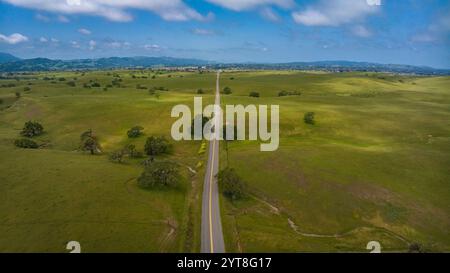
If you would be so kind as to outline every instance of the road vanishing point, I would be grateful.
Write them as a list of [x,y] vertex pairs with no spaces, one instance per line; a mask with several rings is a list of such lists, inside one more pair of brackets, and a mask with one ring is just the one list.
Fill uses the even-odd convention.
[[[217,180],[217,176],[219,169],[219,141],[217,137],[213,137],[211,141],[210,141],[207,167],[205,175],[202,202],[202,213],[201,236],[201,253],[224,253],[225,249],[221,221],[219,201],[219,193]],[[220,77],[220,71],[217,71],[215,103],[214,112],[220,111],[220,87],[219,83]],[[214,128],[214,134],[218,135],[219,130],[216,125]],[[219,115],[213,114],[213,120],[217,116],[221,117]],[[218,124],[216,121],[212,124]]]

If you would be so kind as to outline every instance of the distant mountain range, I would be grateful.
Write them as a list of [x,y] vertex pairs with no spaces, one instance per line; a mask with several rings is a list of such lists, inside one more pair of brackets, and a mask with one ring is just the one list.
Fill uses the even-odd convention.
[[10,54],[6,53],[1,53],[0,51],[0,64],[6,63],[9,62],[18,61],[21,59],[19,58],[18,58]]
[[114,69],[117,68],[144,68],[167,67],[187,67],[192,66],[196,67],[203,66],[216,69],[223,68],[254,69],[265,69],[318,70],[338,72],[355,71],[380,72],[405,73],[424,75],[450,75],[450,69],[437,69],[429,67],[391,64],[382,64],[363,62],[339,61],[301,62],[281,63],[219,63],[196,59],[189,59],[166,57],[116,57],[92,59],[59,60],[55,60],[44,58],[21,59],[6,53],[0,53],[0,72],[22,72],[45,71],[80,70]]

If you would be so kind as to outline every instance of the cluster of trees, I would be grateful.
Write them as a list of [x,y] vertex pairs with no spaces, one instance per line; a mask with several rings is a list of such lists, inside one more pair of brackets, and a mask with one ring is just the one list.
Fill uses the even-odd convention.
[[141,152],[137,151],[135,145],[129,144],[122,149],[111,153],[109,156],[110,161],[118,163],[122,163],[124,158],[126,157],[133,158],[142,158],[143,156],[143,154]]
[[250,98],[251,97],[254,97],[259,98],[260,96],[259,92],[253,91],[249,93]]
[[29,121],[25,123],[20,135],[24,137],[25,138],[15,140],[14,144],[15,144],[16,147],[23,148],[35,149],[39,147],[38,143],[29,138],[32,138],[38,136],[42,134],[44,130],[43,126],[40,123],[32,121]]
[[219,187],[221,191],[224,195],[232,200],[236,200],[240,199],[244,196],[245,192],[245,184],[235,170],[231,168],[227,167],[218,173],[218,179]]
[[144,171],[138,179],[138,183],[141,187],[145,188],[166,187],[172,187],[176,186],[181,179],[181,176],[178,169],[178,166],[174,163],[166,161],[162,161],[160,162],[153,162],[145,167]]
[[5,88],[9,88],[17,86],[13,83],[9,83],[7,84],[2,84],[0,87]]
[[301,94],[301,92],[297,91],[291,91],[281,90],[283,91],[279,91],[278,95],[279,97],[288,96],[300,96]]

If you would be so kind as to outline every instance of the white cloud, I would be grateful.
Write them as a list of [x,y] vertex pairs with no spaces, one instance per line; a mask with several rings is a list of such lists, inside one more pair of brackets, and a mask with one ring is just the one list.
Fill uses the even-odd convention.
[[25,36],[19,33],[15,33],[8,36],[6,35],[0,34],[0,42],[9,43],[7,44],[12,44],[12,45],[28,41],[28,37]]
[[84,28],[80,28],[79,30],[78,28],[78,32],[84,35],[90,35],[92,32],[89,30]]
[[40,37],[39,41],[43,43],[49,42],[48,41],[48,39],[44,37]]
[[57,43],[59,42],[59,40],[55,38],[51,38],[50,40],[52,41],[50,42]]
[[112,21],[126,22],[133,19],[132,15],[127,10],[134,9],[146,10],[157,14],[164,19],[170,21],[176,21],[197,20],[201,21],[209,19],[188,6],[181,0],[88,0],[26,0],[2,0],[8,3],[22,7],[50,12],[65,14],[83,14],[87,15],[100,16]]
[[359,25],[352,27],[352,33],[357,36],[363,38],[367,38],[371,36],[372,36],[372,32],[364,26],[360,25]]
[[162,50],[161,46],[160,46],[156,44],[147,44],[143,46],[144,48],[144,49],[152,51],[160,51]]
[[67,23],[71,21],[67,18],[68,17],[62,15],[58,15],[57,18],[58,21],[63,23]]
[[214,35],[217,33],[213,30],[211,30],[205,29],[196,28],[190,31],[192,32],[192,33],[197,35],[208,36]]
[[254,8],[272,5],[272,6],[276,6],[282,8],[288,8],[293,7],[295,3],[294,0],[205,0],[211,3],[218,5],[231,10],[238,11],[249,10]]
[[292,16],[295,22],[309,26],[336,26],[362,20],[368,16],[376,13],[380,10],[380,6],[372,5],[368,4],[367,0],[339,0],[329,1],[321,0],[317,5],[309,7],[302,11],[293,12]]
[[276,22],[278,22],[280,19],[276,12],[271,8],[269,7],[265,7],[260,10],[260,15],[265,19],[269,21]]
[[91,50],[91,51],[95,49],[97,44],[96,41],[92,40],[90,40],[89,43],[89,50]]
[[78,48],[76,49],[80,48],[80,46],[78,42],[76,41],[71,41],[70,43],[73,48]]
[[39,13],[35,15],[35,18],[40,21],[47,22],[51,21],[50,20],[50,18],[46,16]]

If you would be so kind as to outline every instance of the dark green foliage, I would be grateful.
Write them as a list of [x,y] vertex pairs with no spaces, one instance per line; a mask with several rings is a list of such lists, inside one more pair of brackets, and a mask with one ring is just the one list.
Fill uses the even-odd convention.
[[89,130],[81,134],[80,139],[81,140],[80,149],[83,151],[89,151],[92,155],[96,153],[97,152],[101,152],[101,147],[96,136],[93,134],[92,130]]
[[65,81],[67,80],[63,77],[62,77],[57,80],[61,81]]
[[422,245],[418,243],[413,243],[409,245],[409,253],[423,253],[426,251],[424,250]]
[[140,136],[141,134],[142,136],[142,132],[141,132],[144,128],[141,126],[136,126],[132,127],[129,131],[128,129],[127,134],[129,138],[135,138]]
[[23,138],[25,139],[16,139],[14,143],[16,147],[22,148],[35,149],[36,149],[40,146],[34,141],[29,139]]
[[152,136],[148,138],[147,139],[144,149],[146,154],[150,156],[154,156],[167,153],[169,152],[171,146],[165,137],[158,137]]
[[201,88],[197,90],[197,94],[204,94],[205,93],[203,89],[201,89]]
[[142,152],[137,151],[135,145],[130,144],[126,146],[125,149],[124,148],[126,154],[131,158],[142,158],[144,156]]
[[145,166],[144,171],[138,179],[138,184],[142,187],[148,189],[158,187],[174,187],[180,182],[181,178],[177,165],[173,163],[169,162],[152,162]]
[[91,85],[93,87],[101,87],[101,84],[96,82]]
[[243,197],[245,189],[245,186],[243,182],[234,169],[228,167],[223,170],[220,171],[218,175],[218,180],[220,189],[224,195],[232,200],[237,200]]
[[27,137],[32,137],[40,135],[43,133],[43,127],[40,123],[36,122],[29,121],[25,123],[24,127],[21,132],[21,135]]
[[279,92],[278,95],[279,97],[286,96],[300,96],[301,94],[301,92],[297,91],[289,91],[283,90]]
[[19,92],[15,92],[15,95],[17,99],[21,98],[21,93]]
[[308,112],[306,113],[305,113],[304,117],[304,121],[307,125],[308,124],[314,125],[315,123],[315,113],[313,112]]
[[77,84],[73,81],[69,81],[71,82],[67,82],[67,86],[68,85],[72,87],[75,87],[76,85]]
[[23,91],[26,92],[31,91],[31,88],[27,86],[28,87],[24,87]]
[[259,92],[253,91],[249,93],[249,96],[252,97],[260,97],[260,96]]
[[119,150],[119,151],[112,152],[109,156],[109,160],[112,162],[117,163],[121,163],[123,162],[123,158],[125,155],[124,151],[123,150]]
[[226,86],[223,90],[223,94],[231,94],[232,92],[231,88],[227,86],[227,88]]

